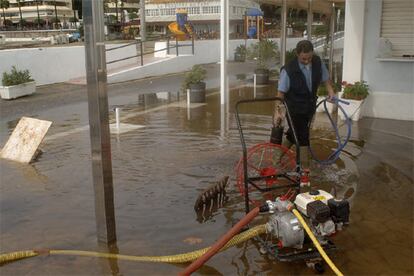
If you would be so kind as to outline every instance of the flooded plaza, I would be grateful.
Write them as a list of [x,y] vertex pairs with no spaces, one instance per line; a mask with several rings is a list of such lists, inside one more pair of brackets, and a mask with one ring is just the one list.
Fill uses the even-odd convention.
[[[235,184],[235,166],[243,154],[236,122],[234,106],[238,100],[253,98],[253,88],[249,85],[241,85],[231,90],[228,113],[222,113],[218,91],[208,94],[206,104],[197,104],[187,109],[183,95],[176,93],[155,93],[109,99],[110,108],[121,107],[121,123],[144,127],[118,134],[112,132],[111,139],[117,243],[108,248],[97,243],[89,132],[87,126],[87,102],[74,104],[63,109],[51,108],[31,115],[40,119],[52,120],[53,124],[41,146],[42,154],[28,166],[0,159],[1,181],[0,210],[0,241],[1,253],[41,248],[98,251],[138,256],[159,256],[179,254],[210,246],[244,216],[244,201]],[[313,161],[311,185],[349,199],[351,205],[350,224],[332,238],[338,249],[330,258],[345,275],[413,275],[413,122],[365,118],[353,124],[351,139],[335,165],[322,166]],[[73,256],[39,256],[0,266],[0,275],[176,275],[189,264],[179,265],[125,261]],[[195,275],[290,275],[315,274],[303,262],[293,263],[279,262],[259,253],[259,244],[251,240],[213,256]],[[260,103],[242,109],[241,117],[248,146],[268,142],[270,135],[272,104]],[[201,219],[192,209],[197,196],[211,183],[227,175],[231,177],[227,191],[228,201],[209,216]],[[319,157],[327,156],[336,146],[334,133],[326,123],[326,115],[318,114],[314,126],[312,143]],[[1,120],[1,142],[3,146],[18,120]],[[273,86],[257,88],[256,97],[273,97],[275,92]],[[252,225],[263,223],[267,215],[261,215]],[[331,275],[332,271],[326,266],[325,274]]]

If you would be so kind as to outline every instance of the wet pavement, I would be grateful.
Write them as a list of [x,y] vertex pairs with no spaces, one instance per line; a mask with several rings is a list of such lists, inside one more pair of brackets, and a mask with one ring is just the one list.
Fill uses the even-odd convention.
[[[146,126],[137,130],[111,136],[117,235],[117,243],[112,249],[122,254],[145,256],[169,255],[192,251],[210,245],[244,216],[244,201],[236,186],[234,168],[241,155],[241,147],[234,114],[234,104],[238,99],[253,98],[252,88],[243,82],[232,82],[236,87],[230,94],[229,114],[221,114],[219,93],[212,91],[207,98],[207,104],[188,109],[180,107],[176,102],[184,97],[176,93],[182,75],[159,78],[158,89],[147,80],[117,84],[109,87],[109,107],[122,106],[122,122]],[[0,211],[0,242],[1,252],[40,248],[103,251],[107,250],[96,242],[96,233],[89,139],[87,128],[87,106],[85,88],[66,84],[41,87],[38,95],[9,102],[1,101],[1,145],[3,145],[20,117],[25,115],[54,121],[41,147],[43,152],[31,165],[22,165],[0,159],[1,180]],[[413,275],[413,122],[365,118],[353,125],[351,140],[335,164],[323,167],[313,163],[313,185],[349,199],[351,203],[350,225],[332,238],[339,249],[331,258],[344,275]],[[176,275],[185,265],[158,264],[63,256],[41,256],[0,266],[0,275]],[[196,274],[230,275],[279,274],[286,275],[315,274],[302,263],[280,263],[260,254],[257,243],[250,241],[223,252],[209,260]],[[228,190],[229,201],[210,216],[200,219],[193,209],[194,202],[200,192],[210,183],[225,175],[230,175],[231,181]],[[249,147],[269,140],[271,104],[261,104],[242,109],[241,117]],[[318,115],[315,122],[312,142],[319,156],[324,156],[335,146],[333,133],[326,127],[324,115]],[[274,96],[274,90],[272,86],[258,88],[257,97]],[[217,81],[216,65],[211,65],[210,72]],[[147,93],[171,91],[169,98],[164,93]],[[264,218],[260,218],[252,224],[262,223]],[[333,274],[327,267],[326,274]],[[189,238],[197,243],[188,243]]]

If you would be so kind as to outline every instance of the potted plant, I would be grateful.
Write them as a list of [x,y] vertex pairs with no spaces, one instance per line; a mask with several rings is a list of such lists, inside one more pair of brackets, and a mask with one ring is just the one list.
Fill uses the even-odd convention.
[[194,65],[191,70],[185,74],[185,78],[183,84],[183,89],[186,90],[188,89],[190,93],[190,102],[193,103],[205,103],[206,84],[204,80],[206,76],[206,71],[202,66],[198,65]]
[[[349,105],[342,105],[343,109],[352,120],[357,121],[362,117],[361,114],[362,114],[361,109],[363,103],[366,98],[369,94],[369,86],[363,81],[352,83],[348,83],[344,81],[342,83],[343,89],[343,93],[339,96],[350,103]],[[343,121],[346,117],[339,111],[339,116]]]
[[35,82],[30,75],[29,70],[18,70],[14,65],[9,73],[4,71],[2,78],[2,87],[0,87],[0,95],[2,99],[12,99],[31,94],[36,91],[36,86]]
[[240,62],[244,62],[246,58],[246,54],[247,50],[246,51],[246,46],[241,44],[242,45],[237,46],[234,53],[234,61]]
[[257,61],[257,68],[255,69],[256,79],[256,84],[267,84],[269,80],[269,65],[275,62],[279,56],[278,47],[274,41],[266,39],[263,39],[258,42],[250,46],[247,52],[248,59]]
[[[320,85],[317,91],[318,100],[317,101],[319,102],[323,100],[328,96],[328,92],[325,85],[323,84],[321,85]],[[331,114],[333,113],[335,105],[333,103],[327,102],[326,105],[328,113]],[[334,91],[340,91],[341,87],[341,85],[337,83],[332,84]],[[325,109],[324,104],[320,104],[317,109],[316,112],[325,112]]]

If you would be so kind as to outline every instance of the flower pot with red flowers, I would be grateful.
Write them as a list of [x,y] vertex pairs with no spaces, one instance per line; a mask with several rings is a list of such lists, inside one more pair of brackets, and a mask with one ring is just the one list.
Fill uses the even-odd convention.
[[[358,121],[362,116],[362,112],[363,104],[365,100],[369,94],[369,87],[365,81],[358,82],[352,83],[342,82],[343,89],[343,93],[339,97],[350,103],[349,105],[341,105],[349,118],[350,117],[353,121]],[[339,117],[343,120],[345,120],[345,115],[339,112]]]

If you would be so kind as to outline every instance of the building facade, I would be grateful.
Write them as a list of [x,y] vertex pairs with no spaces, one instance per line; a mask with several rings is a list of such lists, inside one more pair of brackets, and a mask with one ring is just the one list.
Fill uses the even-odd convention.
[[[47,1],[37,0],[9,0],[9,8],[4,10],[6,20],[10,20],[13,24],[19,23],[21,19],[27,22],[35,22],[39,18],[46,23],[53,22],[56,16],[60,22],[65,24],[70,21],[70,18],[78,18],[77,12],[72,10],[72,0],[51,0]],[[3,9],[1,13],[3,17]]]
[[405,120],[414,120],[414,42],[414,2],[410,0],[346,0],[345,23],[343,80],[349,82],[366,81],[370,88],[370,93],[363,108],[365,115],[371,117]]
[[[169,0],[150,0],[146,2],[145,11],[147,26],[154,31],[158,31],[162,33],[166,33],[168,28],[167,27],[169,23],[176,21],[176,9],[185,9],[188,14],[188,20],[193,26],[195,32],[199,34],[208,33],[219,34],[220,22],[221,4],[219,0],[205,0],[201,1],[195,0],[167,1]],[[253,8],[260,10],[260,5],[254,1],[246,0],[233,0],[229,2],[229,34],[243,34],[243,24],[244,16],[247,10]]]

